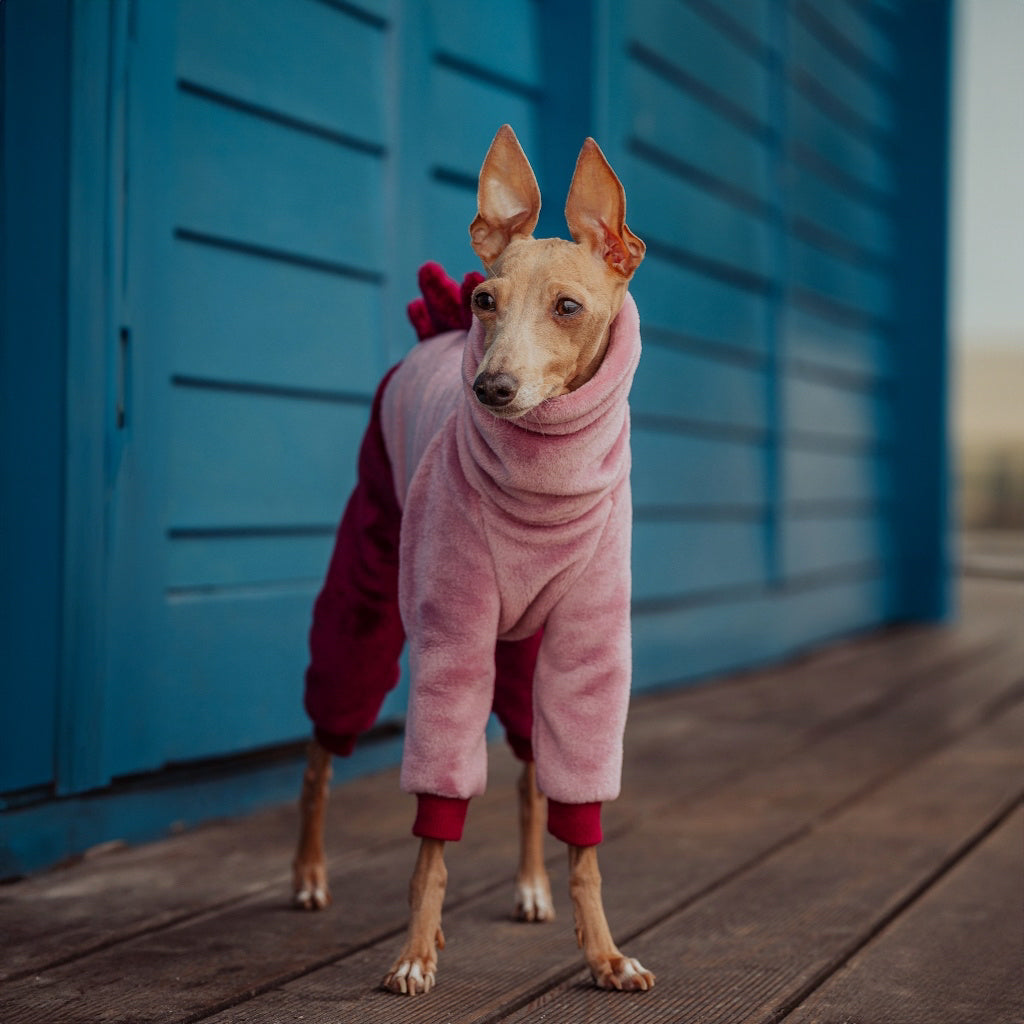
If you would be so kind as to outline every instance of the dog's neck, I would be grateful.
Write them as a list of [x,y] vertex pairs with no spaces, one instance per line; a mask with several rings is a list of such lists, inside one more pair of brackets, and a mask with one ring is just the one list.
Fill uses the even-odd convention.
[[628,295],[612,326],[604,360],[590,381],[571,393],[547,400],[515,420],[498,419],[475,399],[471,384],[484,344],[484,333],[478,322],[471,327],[463,357],[463,401],[457,406],[459,457],[468,480],[485,499],[516,519],[535,522],[563,522],[597,503],[627,478],[629,470],[629,423],[628,396],[640,354],[639,322],[634,302]]

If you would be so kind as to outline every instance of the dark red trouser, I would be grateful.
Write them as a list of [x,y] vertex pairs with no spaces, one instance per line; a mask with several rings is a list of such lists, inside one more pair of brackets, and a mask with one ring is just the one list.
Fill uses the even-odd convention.
[[[324,585],[315,602],[310,638],[311,660],[305,676],[305,705],[321,745],[336,754],[349,755],[359,734],[373,726],[385,697],[399,679],[399,660],[405,637],[398,609],[398,558],[401,515],[380,422],[381,395],[393,369],[383,380],[373,402],[371,417],[359,454],[357,484],[349,500],[340,525]],[[495,653],[496,676],[493,706],[517,758],[532,761],[532,686],[541,632],[518,642],[497,641]]]

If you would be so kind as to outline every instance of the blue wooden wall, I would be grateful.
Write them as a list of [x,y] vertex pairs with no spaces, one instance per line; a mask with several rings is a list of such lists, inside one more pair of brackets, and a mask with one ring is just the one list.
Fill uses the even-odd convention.
[[[20,542],[4,550],[5,642],[14,654],[0,729],[0,876],[114,836],[133,836],[286,795],[293,762],[224,766],[223,757],[289,743],[307,731],[299,700],[310,611],[353,472],[354,455],[377,377],[413,342],[404,312],[420,262],[438,258],[455,275],[476,267],[466,236],[475,205],[476,172],[497,125],[510,121],[532,160],[545,198],[541,232],[564,234],[561,210],[581,139],[595,134],[627,188],[630,224],[649,246],[635,284],[646,346],[634,393],[634,627],[637,688],[667,685],[759,661],[899,617],[936,617],[945,611],[944,267],[949,5],[827,0],[507,0],[468,5],[461,0],[52,0],[36,4],[0,5],[4,45],[4,509]],[[351,770],[395,756],[395,744],[361,755]],[[30,448],[17,443],[25,416],[35,419]],[[401,691],[384,712],[401,716]]]

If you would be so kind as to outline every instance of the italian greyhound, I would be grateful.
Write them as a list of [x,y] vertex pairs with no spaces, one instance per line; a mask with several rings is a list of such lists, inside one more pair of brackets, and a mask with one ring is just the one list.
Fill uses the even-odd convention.
[[[361,479],[342,524],[331,572],[366,573],[367,550],[377,550],[382,570],[339,600],[349,611],[337,612],[325,585],[313,621],[314,662],[307,676],[307,706],[317,726],[302,787],[300,840],[293,867],[295,904],[316,910],[330,903],[322,832],[333,753],[349,752],[354,734],[370,724],[395,677],[394,661],[404,639],[409,641],[412,677],[401,785],[420,800],[415,834],[422,838],[410,886],[410,918],[404,946],[381,984],[392,993],[425,994],[435,986],[446,878],[444,843],[460,836],[468,798],[481,792],[486,770],[483,732],[492,702],[524,764],[519,784],[520,855],[515,880],[515,915],[523,921],[546,922],[555,916],[543,853],[543,827],[567,843],[576,938],[596,985],[613,990],[650,990],[655,975],[616,948],[603,908],[597,853],[601,801],[617,796],[630,667],[629,596],[628,391],[640,352],[638,320],[627,288],[646,248],[625,223],[625,191],[595,141],[584,141],[564,211],[572,240],[532,238],[540,210],[540,192],[533,172],[510,126],[499,129],[479,173],[478,212],[470,226],[470,241],[488,274],[464,294],[473,321],[469,332],[447,332],[417,347],[382,384],[360,458]],[[369,649],[385,651],[379,695],[369,699],[359,694]],[[320,658],[337,674],[317,669],[317,630],[362,634]],[[362,718],[329,710],[340,689],[351,707],[363,702]],[[365,537],[341,538],[358,521],[371,523]]]

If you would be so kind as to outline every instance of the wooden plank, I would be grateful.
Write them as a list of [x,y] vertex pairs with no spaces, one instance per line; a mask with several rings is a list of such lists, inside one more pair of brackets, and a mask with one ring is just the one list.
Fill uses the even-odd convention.
[[343,8],[320,3],[290,4],[285,0],[244,0],[230,4],[212,4],[198,0],[180,0],[178,22],[177,75],[228,96],[307,122],[311,127],[330,129],[380,146],[386,138],[388,57],[389,40],[382,27],[351,16]]
[[185,760],[212,756],[299,739],[307,733],[308,723],[301,706],[302,675],[307,659],[307,635],[319,579],[274,587],[232,588],[213,592],[172,596],[167,605],[166,642],[160,673],[166,684],[150,695],[148,710],[153,733],[138,745],[138,758],[146,757],[145,767],[159,768],[165,759]]
[[804,443],[805,439],[817,438],[843,440],[872,447],[890,439],[892,430],[890,410],[885,396],[881,392],[840,386],[830,382],[789,375],[783,381],[783,404],[784,428],[791,443]]
[[[453,278],[460,281],[470,271],[484,271],[470,244],[468,228],[476,213],[476,194],[474,189],[433,179],[423,184],[424,205],[423,216],[425,225],[422,244],[417,257],[419,265],[428,260],[439,262]],[[414,298],[419,292],[413,280],[406,289],[407,300]],[[481,157],[487,150],[489,139],[480,150]]]
[[[457,116],[459,131],[438,131],[436,123],[410,126],[411,130],[422,133],[430,165],[456,171],[474,182],[498,126],[504,123],[511,124],[527,156],[537,167],[542,166],[539,151],[539,104],[535,98],[447,67],[435,65],[431,72],[431,108],[442,123]],[[548,183],[541,181],[541,188],[557,189],[556,195],[545,196],[547,202],[560,203],[568,188],[568,182]]]
[[319,526],[336,522],[353,484],[358,446],[368,415],[368,405],[309,400],[288,396],[264,395],[237,391],[184,386],[174,388],[171,397],[171,449],[168,464],[170,504],[167,523],[171,528],[261,526],[291,524]]
[[733,202],[700,188],[681,177],[632,153],[616,169],[626,189],[630,226],[645,242],[657,241],[734,270],[738,277],[752,275],[770,277],[773,270],[774,249],[771,227],[765,217]]
[[[895,121],[894,102],[885,84],[863,70],[857,71],[838,57],[834,51],[824,44],[819,36],[810,30],[799,9],[788,17],[788,39],[791,60],[794,66],[808,73],[847,107],[871,129],[882,132],[891,132]],[[824,19],[812,19],[811,24],[820,24]]]
[[784,358],[836,370],[867,380],[882,380],[890,378],[892,373],[891,341],[879,331],[865,328],[859,329],[839,325],[789,303],[784,310],[782,332],[784,344]]
[[843,566],[852,566],[886,562],[892,555],[892,539],[886,522],[874,508],[865,511],[842,514],[822,515],[784,515],[780,522],[781,569],[785,576],[798,576]]
[[[678,85],[667,81],[643,64],[632,62],[626,67],[626,84],[629,91],[628,105],[632,113],[632,138],[704,173],[712,187],[717,184],[739,190],[755,202],[765,202],[771,198],[773,188],[770,151],[763,141],[755,137]],[[700,139],[700,146],[694,146],[694,139]],[[681,124],[686,126],[686,132],[679,131]]]
[[850,961],[785,1019],[793,1024],[826,1024],[839,1019],[921,1021],[943,1024],[1011,1024],[1020,1021],[1024,998],[1024,978],[1020,910],[1024,905],[1024,873],[1021,869],[1021,845],[1024,832],[1024,812],[1018,810]]
[[733,429],[764,430],[766,422],[764,374],[760,369],[724,363],[693,353],[662,345],[647,345],[638,368],[630,400],[633,413],[658,415],[698,424],[718,425]]
[[783,601],[777,603],[772,624],[782,653],[788,655],[823,642],[881,626],[887,621],[891,587],[888,576],[890,570],[882,563],[857,566],[838,566],[833,569],[813,574],[808,578],[796,577],[786,582],[792,589],[787,592]]
[[629,38],[638,40],[669,64],[685,72],[686,77],[696,81],[696,90],[703,86],[740,108],[753,120],[765,123],[769,120],[770,96],[769,70],[766,66],[689,6],[682,4],[629,4],[626,10],[626,30]]
[[893,163],[886,154],[833,119],[789,84],[786,89],[787,131],[788,139],[806,147],[844,178],[848,178],[883,198],[892,194],[895,188],[895,169]]
[[787,277],[791,285],[807,290],[820,300],[867,318],[891,318],[893,311],[893,284],[889,277],[881,272],[865,268],[796,237],[790,237],[787,248],[788,258]]
[[175,155],[177,163],[176,221],[181,228],[245,245],[258,246],[335,266],[376,273],[384,271],[382,162],[379,156],[352,150],[333,142],[180,91],[177,99],[178,129]]
[[634,642],[634,687],[639,690],[693,680],[713,674],[761,664],[790,655],[815,644],[882,624],[887,596],[886,582],[880,566],[876,573],[837,574],[814,580],[812,585],[791,581],[790,589],[762,588],[714,591],[658,606],[641,605],[635,610],[632,627]]
[[[46,2],[3,9],[4,52],[0,78],[3,100],[0,140],[4,155],[4,185],[0,199],[0,261],[4,275],[0,331],[5,339],[0,356],[0,435],[5,439],[0,471],[5,541],[0,550],[0,574],[7,590],[0,630],[6,684],[0,697],[0,792],[51,784],[58,756],[55,722],[60,704],[62,575],[75,565],[74,535],[64,539],[65,515],[81,508],[83,526],[88,527],[86,488],[69,495],[67,488],[98,466],[86,457],[93,451],[102,465],[103,439],[90,430],[82,439],[70,430],[72,448],[66,444],[67,417],[102,420],[102,374],[87,377],[78,355],[82,340],[107,337],[103,313],[106,298],[103,260],[85,260],[69,280],[66,252],[80,244],[87,250],[101,233],[88,230],[105,223],[95,196],[105,194],[107,168],[100,152],[82,142],[107,100],[75,88],[86,62],[101,67],[107,55],[86,30],[89,16],[106,12],[78,12],[73,20],[65,3]],[[93,17],[101,37],[110,30],[108,17]],[[78,30],[74,63],[70,60],[72,21]],[[101,116],[96,119],[101,137],[105,126]],[[71,109],[74,113],[74,136],[70,129]]]
[[321,530],[312,528],[308,535],[300,530],[292,534],[286,531],[267,530],[224,535],[195,534],[175,537],[168,549],[167,586],[173,591],[191,590],[196,591],[243,586],[252,587],[296,579],[317,580],[324,574],[332,548],[334,525],[328,524]]
[[719,20],[723,19],[740,29],[743,34],[758,40],[770,40],[774,12],[771,0],[702,0],[700,4],[695,4],[702,12],[705,17],[711,17],[714,11]]
[[787,170],[787,206],[790,217],[819,228],[835,239],[835,244],[840,251],[849,246],[855,247],[865,258],[877,261],[885,261],[892,258],[895,228],[892,219],[875,205],[853,196],[798,163]]
[[829,19],[837,31],[841,32],[851,46],[874,64],[890,72],[895,72],[898,67],[898,47],[893,38],[891,31],[887,31],[884,24],[884,15],[880,18],[874,17],[856,0],[846,0],[828,8]]
[[632,431],[632,470],[631,479],[634,507],[639,514],[646,507],[679,507],[712,508],[717,506],[740,507],[756,510],[765,497],[765,473],[764,452],[760,445],[662,431],[635,425]]
[[[440,53],[457,57],[469,64],[481,67],[487,73],[504,77],[523,86],[540,89],[542,83],[542,72],[537,37],[541,29],[540,13],[531,0],[514,0],[510,2],[490,2],[469,17],[460,0],[431,0],[427,5],[432,45]],[[502,41],[500,46],[488,46],[484,55],[481,49],[481,35]],[[449,135],[447,141],[456,141]]]
[[762,582],[764,568],[764,531],[760,521],[733,522],[725,520],[695,521],[649,520],[639,518],[633,524],[633,599],[639,601],[676,597],[695,592]]
[[784,446],[781,452],[782,492],[785,503],[846,503],[865,506],[874,505],[887,501],[892,493],[890,466],[887,460],[870,453],[860,452],[821,452]]
[[764,351],[768,309],[766,298],[745,288],[712,279],[696,271],[670,263],[654,254],[648,254],[631,287],[639,308],[642,330],[649,324],[683,336],[721,344],[756,354]]
[[[177,293],[184,298],[175,309],[171,368],[174,373],[223,381],[236,381],[371,395],[386,368],[383,338],[383,299],[380,284],[342,277],[275,260],[176,239],[172,272]],[[410,297],[415,284],[409,283]]]

